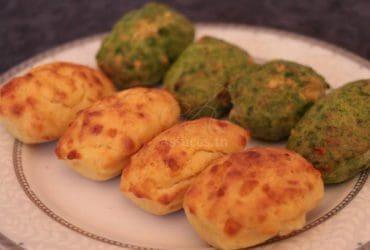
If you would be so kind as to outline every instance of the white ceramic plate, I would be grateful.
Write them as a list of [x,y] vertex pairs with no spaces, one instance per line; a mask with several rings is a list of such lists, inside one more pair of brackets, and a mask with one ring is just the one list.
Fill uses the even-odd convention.
[[[188,223],[182,211],[171,215],[160,217],[148,214],[137,208],[120,194],[118,178],[102,183],[87,180],[74,173],[54,156],[54,142],[36,146],[27,146],[15,141],[0,125],[0,244],[12,245],[4,238],[4,234],[16,244],[29,249],[112,249],[122,247],[140,249],[204,249],[208,246],[199,239]],[[364,78],[370,78],[370,63],[343,50],[318,41],[289,33],[263,28],[236,25],[208,24],[199,24],[197,28],[197,36],[212,35],[234,43],[247,50],[253,57],[264,60],[282,58],[309,65],[321,73],[334,88],[342,85],[347,82]],[[307,226],[290,237],[257,247],[257,249],[355,249],[370,240],[370,183],[366,181],[368,173],[364,173],[343,184],[327,187],[323,202],[307,216]],[[5,82],[12,77],[36,65],[58,60],[70,61],[96,67],[94,58],[100,44],[102,34],[72,42],[42,54],[10,70],[0,77],[0,82]],[[254,141],[250,146],[259,143]]]

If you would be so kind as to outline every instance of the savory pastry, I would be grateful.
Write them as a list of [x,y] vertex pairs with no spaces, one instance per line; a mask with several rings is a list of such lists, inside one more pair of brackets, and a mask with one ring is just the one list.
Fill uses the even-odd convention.
[[210,118],[203,118],[197,120],[184,122],[173,127],[161,133],[139,150],[136,154],[132,156],[129,165],[123,170],[121,178],[121,190],[125,195],[137,205],[146,211],[154,214],[161,215],[167,214],[175,211],[181,209],[183,197],[185,192],[196,176],[213,160],[228,153],[242,151],[249,139],[249,133],[244,129],[226,121],[217,120]]
[[170,127],[178,121],[180,110],[179,106],[173,96],[166,91],[158,89],[136,88],[132,88],[101,100],[95,103],[90,107],[80,112],[58,143],[56,150],[56,154],[58,158],[64,160],[77,172],[83,176],[95,180],[106,180],[114,177],[120,174],[124,166],[128,163],[129,157],[133,154],[145,143],[164,130]]
[[317,205],[324,195],[324,186],[319,172],[301,156],[285,149],[273,148],[252,148],[245,151],[228,155],[216,160],[199,175],[194,180],[185,195],[183,205],[188,221],[206,242],[219,249],[237,249],[244,248],[258,244],[278,235],[285,235],[304,226],[306,213]]
[[194,31],[192,24],[188,19],[179,13],[165,5],[157,3],[150,3],[145,5],[140,9],[131,11],[122,17],[114,26],[112,31],[104,40],[96,57],[99,67],[111,78],[118,88],[127,88],[135,86],[146,86],[155,84],[159,82],[170,65],[185,48],[189,44],[193,41]]
[[63,62],[53,62],[55,63],[46,64],[33,68],[29,72],[22,76],[16,77],[0,88],[0,121],[14,137],[23,142],[29,144],[41,143],[57,139],[62,135],[67,128],[69,124],[75,117],[77,112],[89,106],[97,100],[105,96],[113,94],[115,91],[113,84],[106,76],[97,70],[84,66],[76,64]]
[[345,181],[355,176],[361,171],[370,167],[370,79],[348,83],[342,87],[335,90],[327,96],[315,104],[305,115],[293,130],[289,139],[287,147],[299,153],[312,163],[315,167],[321,171],[325,183],[337,183]]
[[325,91],[328,86],[323,77],[318,74],[312,69],[306,66],[291,62],[282,60],[276,60],[260,66],[251,71],[246,73],[235,82],[229,85],[229,89],[231,96],[233,107],[229,116],[231,121],[251,130],[252,137],[269,141],[278,141],[287,138],[291,130],[310,106],[321,97],[325,95]]
[[182,111],[182,115],[187,118],[192,119],[204,116],[210,116],[218,118],[225,114],[231,108],[230,97],[227,88],[228,84],[232,82],[240,72],[248,70],[252,64],[252,59],[246,52],[232,44],[212,37],[203,37],[198,41],[189,46],[180,56],[176,62],[174,63],[166,74],[164,81],[165,88],[174,94],[179,101]]

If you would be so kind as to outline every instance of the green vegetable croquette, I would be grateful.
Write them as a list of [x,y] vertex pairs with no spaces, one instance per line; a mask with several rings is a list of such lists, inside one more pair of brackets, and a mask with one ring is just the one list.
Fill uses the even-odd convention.
[[337,183],[345,181],[353,177],[361,171],[370,167],[370,79],[349,83],[342,87],[335,90],[327,96],[315,104],[305,115],[292,132],[287,147],[299,153],[311,162],[315,167],[321,171],[325,183]]
[[288,138],[290,131],[303,115],[312,105],[316,101],[323,96],[328,85],[323,78],[312,69],[306,66],[291,62],[282,60],[275,60],[260,66],[249,72],[247,72],[234,83],[229,85],[229,91],[231,95],[233,106],[229,116],[230,120],[246,128],[250,129],[252,137],[268,141],[277,141]]
[[96,57],[99,67],[112,79],[116,86],[120,89],[136,86],[146,86],[158,83],[163,77],[170,65],[187,46],[193,41],[194,31],[192,24],[187,18],[163,4],[153,3],[149,3],[139,9],[131,11],[122,17],[114,26],[112,31],[103,41],[99,51]]
[[227,86],[243,71],[249,70],[253,63],[251,57],[243,50],[227,42],[211,37],[204,37],[192,44],[184,51],[166,74],[164,82],[165,88],[174,94],[178,100],[182,109],[183,116],[189,119],[195,119],[203,116],[220,117],[230,109],[231,104]]

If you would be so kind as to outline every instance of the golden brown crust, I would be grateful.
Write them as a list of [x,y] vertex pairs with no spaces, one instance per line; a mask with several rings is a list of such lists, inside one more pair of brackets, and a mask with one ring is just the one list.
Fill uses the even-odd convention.
[[276,148],[253,148],[242,152],[236,153],[225,156],[215,161],[196,178],[186,194],[183,205],[189,220],[199,234],[210,244],[218,248],[227,249],[243,248],[257,244],[279,234],[286,234],[303,226],[306,212],[314,208],[323,196],[323,184],[320,173],[300,155],[288,150]]
[[166,214],[177,210],[182,207],[182,200],[185,192],[195,176],[201,172],[208,164],[212,160],[226,154],[243,150],[250,137],[248,132],[244,129],[227,121],[223,121],[210,118],[203,118],[201,119],[184,122],[173,127],[161,133],[148,143],[132,157],[130,163],[123,171],[121,179],[121,189],[124,194],[145,210],[155,214]]
[[59,159],[65,160],[79,173],[88,178],[95,180],[105,180],[116,176],[120,174],[122,169],[128,162],[128,157],[134,153],[146,142],[162,131],[170,127],[178,121],[180,109],[174,97],[164,90],[157,89],[137,88],[132,88],[127,90],[120,92],[115,95],[104,98],[78,114],[77,118],[72,122],[69,128],[61,138],[55,150]]
[[105,96],[113,94],[115,90],[112,83],[104,74],[97,70],[84,66],[76,64],[63,62],[54,62],[56,63],[45,64],[32,69],[24,75],[11,80],[0,89],[0,122],[4,123],[7,128],[12,135],[25,143],[39,143],[56,139],[60,137],[67,128],[69,123],[73,120],[78,111],[87,107],[97,100]]

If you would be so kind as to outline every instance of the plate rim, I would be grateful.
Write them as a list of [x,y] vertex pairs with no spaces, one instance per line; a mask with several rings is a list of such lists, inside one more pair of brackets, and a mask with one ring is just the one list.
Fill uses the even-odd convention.
[[[252,32],[260,32],[272,34],[278,36],[284,36],[310,44],[316,45],[345,57],[370,70],[370,61],[353,52],[319,39],[300,34],[290,31],[262,26],[251,25],[238,23],[204,22],[199,23],[194,23],[194,27],[198,27],[207,28],[205,27],[219,28],[246,29]],[[133,249],[146,250],[161,250],[161,248],[156,248],[143,246],[139,246],[108,239],[108,238],[91,233],[80,228],[72,224],[53,212],[40,200],[37,197],[30,188],[30,187],[23,172],[23,178],[19,171],[23,169],[22,164],[18,164],[18,153],[21,153],[22,143],[14,139],[13,150],[13,168],[16,175],[17,181],[28,198],[40,209],[55,221],[73,231],[95,240],[112,245]],[[33,66],[42,60],[65,50],[94,41],[97,39],[101,39],[109,32],[103,32],[75,39],[68,42],[62,43],[35,55],[12,67],[0,74],[0,85],[4,84],[12,77],[24,70]],[[347,205],[360,191],[365,184],[370,171],[365,170],[361,173],[352,189],[341,202],[328,212],[303,228],[299,230],[295,231],[291,234],[271,239],[261,244],[262,245],[277,241],[286,239],[301,233],[314,227],[320,224],[336,214]],[[24,249],[7,237],[0,232],[0,246],[9,247],[12,249]],[[38,199],[33,199],[32,194]]]

